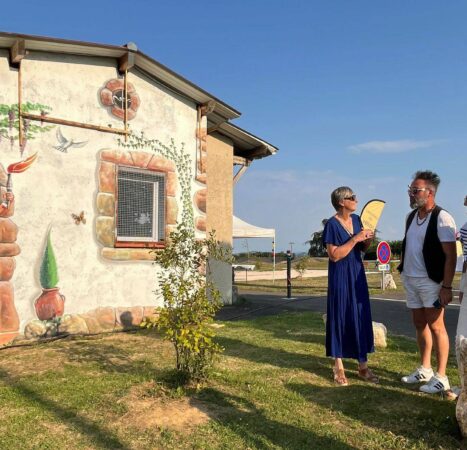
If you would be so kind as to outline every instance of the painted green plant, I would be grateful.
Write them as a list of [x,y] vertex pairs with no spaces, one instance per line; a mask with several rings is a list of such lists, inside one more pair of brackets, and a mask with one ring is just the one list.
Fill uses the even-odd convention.
[[40,270],[40,281],[42,288],[47,289],[56,288],[59,278],[58,277],[58,271],[57,264],[52,245],[51,238],[51,230],[49,230],[47,235],[47,239]]
[[[0,139],[8,139],[13,150],[14,143],[19,139],[19,123],[18,104],[13,104],[9,105],[5,104],[0,104]],[[23,153],[26,145],[29,140],[33,140],[38,134],[46,132],[53,128],[53,125],[46,126],[41,123],[37,124],[28,119],[22,119],[23,141],[20,150],[21,154]],[[38,113],[45,116],[52,110],[49,106],[37,103],[27,102],[21,105],[22,112],[29,113]]]

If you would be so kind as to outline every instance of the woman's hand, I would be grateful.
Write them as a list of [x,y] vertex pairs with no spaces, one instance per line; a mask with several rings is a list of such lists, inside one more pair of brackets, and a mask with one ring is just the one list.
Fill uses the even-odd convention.
[[357,243],[365,241],[374,237],[374,231],[369,229],[363,229],[357,234],[353,237],[355,243]]

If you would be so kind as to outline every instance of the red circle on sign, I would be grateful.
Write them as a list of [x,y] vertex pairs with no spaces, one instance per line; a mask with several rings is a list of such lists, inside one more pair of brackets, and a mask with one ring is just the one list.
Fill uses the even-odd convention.
[[391,250],[389,245],[386,241],[382,241],[378,244],[377,249],[377,258],[380,264],[385,264],[389,263],[391,256]]

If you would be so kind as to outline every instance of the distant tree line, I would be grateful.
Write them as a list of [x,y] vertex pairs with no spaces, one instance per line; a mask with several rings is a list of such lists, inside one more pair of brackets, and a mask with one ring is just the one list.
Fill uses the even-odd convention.
[[[327,256],[326,248],[324,246],[322,240],[323,234],[324,228],[328,219],[323,219],[321,223],[323,227],[323,229],[312,233],[310,240],[306,241],[309,246],[308,255],[312,257],[322,257]],[[376,229],[375,238],[365,254],[365,259],[370,260],[376,260],[377,258],[376,253],[378,244],[382,241],[377,237],[378,231]],[[402,240],[395,240],[393,241],[387,241],[390,246],[392,255],[391,259],[396,259],[400,258],[402,244]]]

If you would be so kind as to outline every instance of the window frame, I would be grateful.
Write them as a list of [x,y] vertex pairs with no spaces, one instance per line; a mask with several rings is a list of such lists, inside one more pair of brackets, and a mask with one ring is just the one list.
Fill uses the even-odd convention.
[[[120,164],[116,164],[115,183],[115,237],[114,248],[164,248],[166,244],[167,210],[167,172],[160,170],[153,170]],[[127,236],[123,238],[118,236],[118,210],[119,190],[118,186],[120,170],[123,170],[131,172],[146,174],[152,174],[162,176],[164,185],[164,200],[163,223],[163,236],[159,236],[158,228],[159,224],[158,216],[159,210],[159,195],[154,196],[155,202],[158,205],[153,205],[153,218],[155,218],[157,222],[157,226],[153,225],[153,233],[156,228],[157,241],[146,238],[142,238]],[[152,183],[154,188],[159,185],[160,181],[145,181],[148,183]],[[157,207],[157,214],[155,214],[155,210]]]

